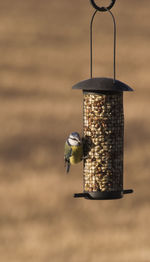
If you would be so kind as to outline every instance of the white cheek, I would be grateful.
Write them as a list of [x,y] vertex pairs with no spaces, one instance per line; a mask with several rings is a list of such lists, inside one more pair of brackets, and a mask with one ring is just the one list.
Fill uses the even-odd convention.
[[74,140],[70,139],[68,140],[70,144],[70,145],[75,146],[79,145],[78,144],[78,142]]

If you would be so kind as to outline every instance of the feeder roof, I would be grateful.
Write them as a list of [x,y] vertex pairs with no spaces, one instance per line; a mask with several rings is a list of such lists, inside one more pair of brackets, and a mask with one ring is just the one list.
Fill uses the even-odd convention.
[[122,82],[118,80],[115,80],[115,83],[114,80],[111,78],[92,78],[80,82],[76,84],[71,88],[76,89],[82,89],[84,91],[109,91],[120,92],[129,91],[133,91],[133,89],[129,87],[129,86]]

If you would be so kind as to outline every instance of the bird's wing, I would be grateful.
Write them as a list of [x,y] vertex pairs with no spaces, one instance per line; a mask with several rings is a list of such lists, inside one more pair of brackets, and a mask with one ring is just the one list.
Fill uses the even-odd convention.
[[65,146],[65,150],[64,159],[66,168],[66,172],[68,173],[70,169],[70,158],[72,154],[72,150],[70,146],[66,143]]
[[64,158],[65,162],[68,162],[70,157],[71,157],[72,153],[72,149],[66,142],[65,144],[65,151]]

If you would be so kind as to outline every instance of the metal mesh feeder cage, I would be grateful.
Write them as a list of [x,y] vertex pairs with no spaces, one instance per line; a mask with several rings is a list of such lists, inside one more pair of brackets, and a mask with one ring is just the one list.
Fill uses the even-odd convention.
[[[98,9],[97,5],[93,5],[94,1],[90,1],[96,10],[91,20],[90,35],[90,44],[91,63],[90,67],[91,71],[91,78],[84,81],[80,82],[73,86],[73,89],[81,89],[83,92],[83,130],[84,152],[83,177],[83,193],[76,193],[73,197],[83,197],[87,199],[115,199],[122,198],[124,194],[133,193],[133,189],[123,190],[123,165],[124,143],[124,122],[123,99],[123,92],[129,91],[133,91],[129,86],[120,81],[116,80],[115,73],[116,73],[115,66],[116,38],[116,25],[114,17],[110,10],[115,1],[112,1],[111,5],[107,8],[103,7]],[[97,11],[108,11],[112,16],[114,24],[114,78],[92,78],[92,24]]]

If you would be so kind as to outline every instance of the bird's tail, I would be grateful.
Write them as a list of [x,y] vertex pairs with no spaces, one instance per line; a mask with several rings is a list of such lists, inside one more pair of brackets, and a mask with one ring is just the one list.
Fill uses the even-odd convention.
[[70,167],[70,162],[67,162],[66,165],[66,173],[69,173]]

